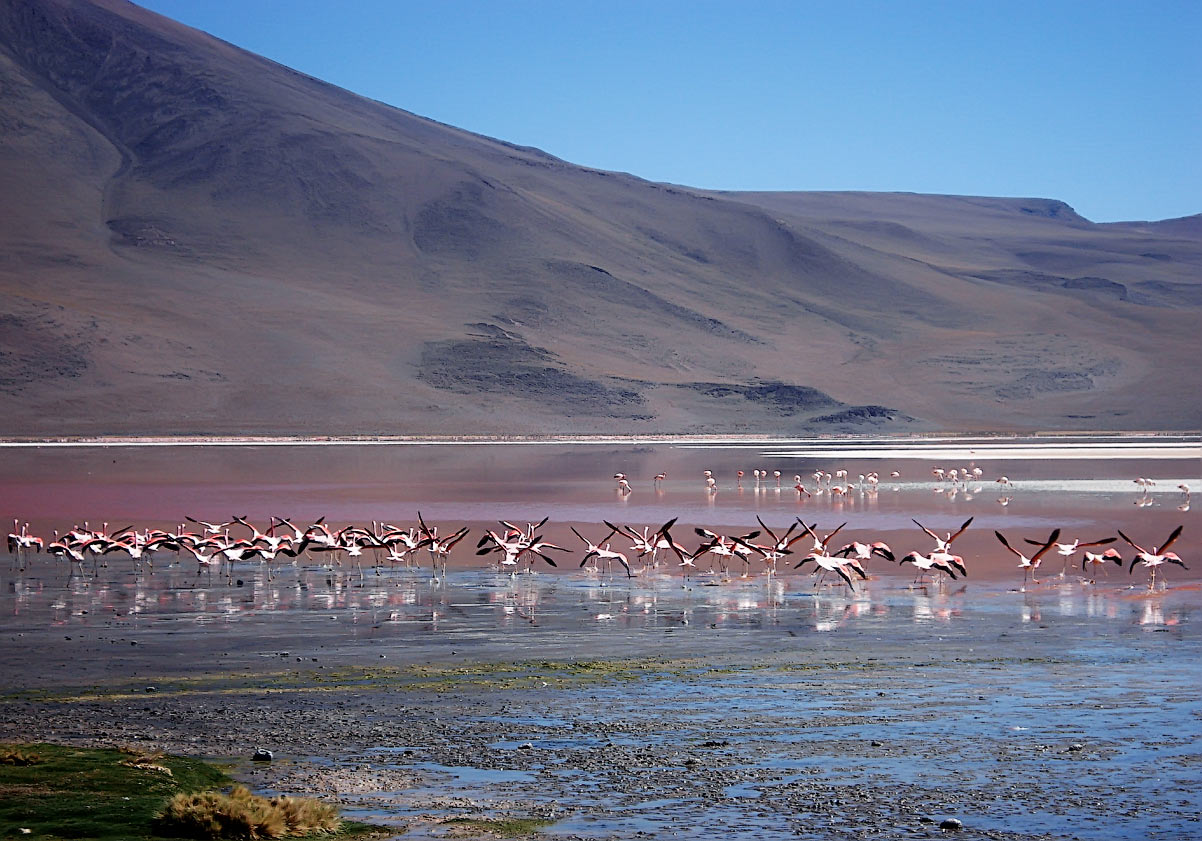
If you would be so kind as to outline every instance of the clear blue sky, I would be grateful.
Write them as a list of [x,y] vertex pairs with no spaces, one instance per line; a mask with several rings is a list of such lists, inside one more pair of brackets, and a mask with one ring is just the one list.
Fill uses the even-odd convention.
[[372,0],[145,0],[140,4],[269,58],[366,96],[472,131],[539,148],[575,163],[705,188],[780,190],[870,190],[1062,198],[1093,221],[1169,218],[1202,212],[1202,3],[1196,0],[991,2],[987,0],[840,2],[554,0],[495,2]]

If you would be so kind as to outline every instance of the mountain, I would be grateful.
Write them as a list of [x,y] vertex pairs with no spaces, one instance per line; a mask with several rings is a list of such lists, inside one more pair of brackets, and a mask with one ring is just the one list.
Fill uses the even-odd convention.
[[1202,238],[1197,220],[1095,225],[1053,200],[855,193],[738,193],[705,191],[574,165],[539,151],[462,131],[347,92],[119,0],[5,0],[0,14],[0,435],[128,433],[451,434],[729,432],[773,433],[1196,428],[1202,411],[1196,332],[1202,300]]

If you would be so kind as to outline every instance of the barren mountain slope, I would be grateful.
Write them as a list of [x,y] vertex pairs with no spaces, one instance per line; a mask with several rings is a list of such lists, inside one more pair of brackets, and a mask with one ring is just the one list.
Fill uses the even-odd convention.
[[11,0],[0,8],[0,384],[5,404],[0,434],[126,432],[469,433],[743,431],[785,432],[956,429],[1196,427],[1202,405],[1195,356],[1202,243],[1189,221],[1096,226],[1052,201],[858,194],[716,194],[575,166],[540,152],[460,131],[348,93],[118,0]]

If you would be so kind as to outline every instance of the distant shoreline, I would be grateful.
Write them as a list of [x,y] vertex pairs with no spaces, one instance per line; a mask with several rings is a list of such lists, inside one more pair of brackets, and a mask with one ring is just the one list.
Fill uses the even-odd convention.
[[21,437],[0,439],[0,449],[141,447],[294,447],[317,446],[470,446],[507,445],[743,447],[799,448],[825,450],[862,449],[861,457],[885,456],[888,451],[903,451],[942,457],[945,451],[970,448],[982,455],[1012,454],[1017,450],[1049,454],[1070,450],[1102,456],[1202,458],[1202,432],[1040,432],[1022,435],[997,433],[878,436],[829,435],[812,437],[794,437],[774,435],[602,435],[598,434],[441,436],[437,435],[346,435],[309,436],[289,435],[195,436],[144,435]]

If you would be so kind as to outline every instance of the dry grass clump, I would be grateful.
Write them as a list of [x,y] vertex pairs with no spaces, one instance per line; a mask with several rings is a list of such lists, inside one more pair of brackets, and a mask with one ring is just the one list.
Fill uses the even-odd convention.
[[228,794],[212,791],[176,794],[155,821],[155,832],[166,835],[203,839],[270,839],[337,831],[341,823],[335,806],[307,798],[279,797],[267,798],[252,794],[245,787],[237,786]]
[[42,757],[37,753],[19,748],[0,748],[0,764],[15,766],[29,766],[38,764],[43,761]]
[[162,773],[168,776],[173,776],[172,770],[162,763],[167,758],[162,751],[147,752],[124,748],[120,748],[122,753],[128,754],[129,758],[125,759],[119,763],[123,766]]

